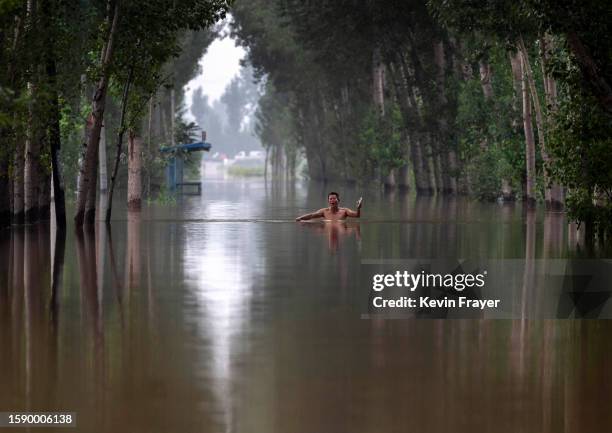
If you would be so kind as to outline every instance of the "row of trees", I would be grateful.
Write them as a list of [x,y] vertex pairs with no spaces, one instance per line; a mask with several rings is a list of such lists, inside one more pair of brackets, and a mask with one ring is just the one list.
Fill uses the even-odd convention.
[[544,0],[471,2],[466,0],[362,1],[306,2],[253,0],[235,3],[233,33],[247,48],[257,75],[265,78],[266,93],[260,101],[257,131],[264,145],[292,172],[296,153],[304,151],[311,178],[325,180],[379,180],[388,187],[413,187],[418,194],[453,194],[472,193],[484,199],[524,199],[530,206],[541,200],[554,209],[566,206],[574,219],[586,222],[588,228],[609,228],[612,214],[612,164],[610,148],[612,70],[611,66],[610,9],[605,1],[555,2]]
[[[225,16],[230,2],[226,0],[156,0],[152,1],[96,0],[75,3],[61,0],[13,0],[0,3],[0,200],[0,226],[15,222],[33,222],[49,216],[52,178],[58,224],[65,224],[64,172],[62,162],[74,169],[78,165],[78,174],[67,170],[76,192],[75,219],[77,227],[95,217],[98,170],[100,165],[101,183],[107,174],[110,179],[107,221],[110,217],[113,193],[123,152],[122,145],[124,135],[128,136],[128,155],[141,159],[142,153],[137,147],[146,145],[139,136],[147,136],[146,144],[151,151],[153,136],[174,142],[175,130],[182,129],[175,122],[176,102],[181,100],[181,92],[173,92],[191,78],[198,59],[213,37],[208,27]],[[116,152],[109,158],[110,168],[106,169],[106,136],[111,137]],[[139,195],[129,206],[136,208],[140,206]],[[144,156],[150,159],[153,151]],[[66,145],[72,148],[60,151]]]

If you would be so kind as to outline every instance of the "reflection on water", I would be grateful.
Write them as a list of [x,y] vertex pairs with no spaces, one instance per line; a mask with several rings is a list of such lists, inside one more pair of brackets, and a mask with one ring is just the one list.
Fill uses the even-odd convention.
[[153,206],[106,225],[101,223],[81,231],[61,231],[44,224],[0,232],[0,369],[3,373],[0,410],[77,411],[77,431],[182,432],[208,431],[233,432],[389,432],[393,431],[588,432],[611,431],[612,417],[607,399],[612,389],[608,368],[612,347],[608,340],[612,327],[608,321],[364,320],[356,307],[362,260],[435,257],[528,258],[523,274],[518,277],[516,306],[528,310],[540,304],[542,282],[532,262],[583,255],[578,238],[568,230],[563,214],[524,212],[519,205],[482,204],[461,199],[419,198],[349,190],[340,192],[345,205],[364,195],[363,219],[344,223],[292,223],[294,216],[325,205],[325,186],[290,186],[214,179],[207,182],[202,197],[182,197],[176,207]]
[[324,234],[328,241],[328,250],[333,253],[337,252],[339,246],[344,238],[354,236],[356,240],[361,240],[360,222],[334,221],[326,221],[316,220],[311,222],[300,222],[300,225],[306,229],[312,230],[318,234]]

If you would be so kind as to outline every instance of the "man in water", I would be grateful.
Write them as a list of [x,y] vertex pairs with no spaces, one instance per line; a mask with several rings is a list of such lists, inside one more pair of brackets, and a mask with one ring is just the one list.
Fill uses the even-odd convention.
[[339,200],[339,194],[336,192],[330,192],[328,195],[328,201],[329,207],[320,209],[318,211],[300,216],[296,218],[296,221],[303,221],[318,218],[323,218],[332,221],[344,220],[348,217],[360,218],[360,211],[362,204],[362,197],[357,202],[357,210],[355,211],[348,208],[341,208],[338,206]]

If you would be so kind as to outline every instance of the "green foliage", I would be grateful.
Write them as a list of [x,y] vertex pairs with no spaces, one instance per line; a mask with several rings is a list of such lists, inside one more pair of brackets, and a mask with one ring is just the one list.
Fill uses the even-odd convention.
[[513,88],[510,68],[505,48],[496,45],[489,48],[486,56],[494,72],[494,98],[486,101],[479,77],[475,77],[460,84],[458,94],[458,110],[456,128],[461,158],[464,162],[471,189],[478,198],[485,200],[493,200],[500,196],[502,179],[510,185],[515,195],[519,195],[525,170],[524,138],[520,114],[517,109],[520,105]]
[[403,147],[404,143],[402,139],[402,117],[398,106],[392,106],[388,115],[382,116],[375,110],[370,111],[363,121],[358,143],[357,146],[366,158],[367,164],[364,168],[364,172],[376,168],[380,169],[381,175],[387,176],[391,169],[400,167],[406,163],[404,156],[405,151]]
[[176,206],[177,200],[176,194],[173,193],[168,190],[165,185],[162,185],[157,194],[154,198],[150,195],[147,199],[147,203],[150,204],[154,203],[159,205],[166,206]]
[[500,146],[493,144],[483,150],[469,161],[466,167],[470,184],[470,189],[477,198],[484,201],[493,201],[499,198],[502,185],[502,179],[506,179],[513,185],[515,190],[518,183],[515,177],[515,171],[508,161],[504,151]]
[[595,100],[593,96],[581,88],[575,88],[579,83],[571,73],[569,79],[563,87],[558,108],[554,116],[555,126],[550,135],[549,145],[556,162],[550,169],[554,177],[568,188],[566,204],[570,217],[577,221],[584,221],[599,229],[612,230],[612,138],[610,134],[612,127],[612,120]]

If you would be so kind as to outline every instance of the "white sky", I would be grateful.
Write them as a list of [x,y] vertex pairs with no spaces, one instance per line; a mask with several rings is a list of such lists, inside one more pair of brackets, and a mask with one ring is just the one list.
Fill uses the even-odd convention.
[[[204,56],[199,61],[202,72],[188,83],[185,87],[185,101],[186,105],[189,109],[187,115],[192,121],[193,117],[190,110],[194,91],[202,87],[202,93],[209,96],[209,103],[219,99],[227,86],[231,81],[239,72],[241,67],[239,63],[246,53],[244,48],[236,46],[234,40],[227,37],[212,42]],[[224,30],[228,27],[226,23]],[[223,30],[221,34],[227,33]]]

